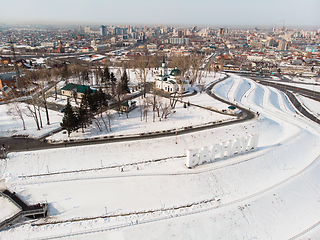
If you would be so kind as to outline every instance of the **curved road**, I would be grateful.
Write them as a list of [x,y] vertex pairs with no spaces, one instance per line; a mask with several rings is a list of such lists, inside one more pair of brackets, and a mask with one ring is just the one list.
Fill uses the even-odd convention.
[[[15,151],[36,150],[52,148],[58,148],[70,146],[75,146],[107,143],[112,142],[133,141],[147,139],[151,139],[186,134],[199,131],[225,126],[247,121],[258,116],[253,112],[247,109],[237,105],[236,107],[242,111],[242,116],[238,119],[226,122],[216,122],[211,124],[198,127],[187,126],[183,129],[177,130],[169,130],[160,132],[148,133],[132,136],[110,137],[105,137],[87,140],[65,142],[56,144],[51,144],[41,141],[28,138],[0,138],[0,145],[10,146],[9,151]],[[268,86],[274,87],[285,93],[296,108],[298,110],[305,116],[314,122],[319,123],[319,120],[313,115],[308,112],[303,105],[301,105],[292,92],[300,93],[320,102],[320,93],[313,91],[279,83],[277,82],[266,81],[259,78],[248,76],[254,80],[258,79],[259,83]],[[211,84],[206,90],[206,93],[210,96],[220,101],[230,105],[235,105],[211,92],[212,88],[225,79],[223,79]]]

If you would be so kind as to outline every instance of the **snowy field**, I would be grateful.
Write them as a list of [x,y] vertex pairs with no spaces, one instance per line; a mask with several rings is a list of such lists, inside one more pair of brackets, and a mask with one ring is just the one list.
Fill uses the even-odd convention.
[[[49,97],[47,98],[47,102],[49,102],[59,104],[64,106],[68,103],[67,102],[68,97],[66,96],[61,95],[57,95],[57,99],[54,98],[56,97]],[[72,99],[70,99],[70,102],[71,106],[75,107],[79,107],[80,105],[80,99],[76,104],[75,101]]]
[[[43,108],[40,110],[43,124],[43,128],[41,130],[37,130],[36,124],[33,117],[29,117],[23,114],[24,121],[25,119],[26,130],[23,130],[23,124],[21,119],[17,117],[13,118],[7,115],[7,113],[9,106],[8,104],[4,104],[0,106],[0,137],[6,137],[16,135],[29,135],[29,137],[34,138],[40,137],[60,127],[60,123],[62,119],[63,115],[62,113],[50,110],[49,109],[49,113],[50,125],[47,126],[45,109]],[[21,110],[22,110],[29,115],[30,112],[26,109],[26,104],[22,103],[19,105]]]
[[[248,79],[232,75],[229,79],[216,85],[213,90],[220,96],[235,102],[260,113],[260,118],[238,124],[172,137],[36,151],[10,153],[8,159],[0,161],[0,178],[6,180],[7,187],[15,192],[30,204],[45,201],[49,202],[49,217],[45,220],[38,220],[0,232],[0,238],[7,239],[184,239],[288,239],[294,237],[298,239],[319,239],[320,233],[319,221],[320,203],[319,199],[320,185],[320,127],[297,113],[284,94],[274,88],[266,87]],[[219,160],[190,169],[185,167],[186,149],[195,149],[255,133],[261,134],[257,150]],[[208,99],[195,96],[199,104],[207,105]],[[181,121],[188,116],[181,115]]]
[[[226,121],[230,121],[237,118],[230,116],[221,114],[193,106],[189,106],[185,109],[182,103],[178,102],[175,108],[167,119],[161,117],[161,110],[159,118],[156,112],[155,115],[155,121],[153,121],[153,114],[152,109],[149,110],[147,120],[141,118],[140,105],[142,103],[142,99],[140,96],[139,99],[135,99],[138,103],[136,108],[129,113],[127,118],[127,114],[118,114],[115,110],[111,111],[112,118],[111,125],[112,132],[106,130],[105,126],[102,123],[102,132],[94,123],[87,128],[83,134],[80,128],[77,132],[71,133],[70,139],[79,139],[103,136],[117,136],[122,135],[126,136],[133,135],[138,135],[142,133],[149,133],[158,131],[175,130],[182,129],[186,126],[199,126],[221,120]],[[194,103],[193,99],[197,99],[199,95],[206,95],[207,99],[206,100],[221,107],[218,101],[203,93],[189,98],[187,99],[192,103]],[[61,132],[47,138],[55,141],[68,139],[68,135]],[[164,98],[159,98],[163,103],[169,105],[169,100]],[[106,114],[103,114],[104,122],[108,123],[108,118]],[[202,104],[202,102],[196,101],[197,104]],[[228,105],[224,106],[226,110]]]

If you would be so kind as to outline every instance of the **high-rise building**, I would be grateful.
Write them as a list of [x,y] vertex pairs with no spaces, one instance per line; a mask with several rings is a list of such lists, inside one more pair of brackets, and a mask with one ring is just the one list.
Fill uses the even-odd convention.
[[126,28],[116,27],[114,29],[114,35],[123,35],[127,34],[127,29]]
[[178,30],[177,33],[178,38],[182,38],[182,30]]
[[278,49],[279,50],[287,50],[288,48],[288,43],[286,41],[282,40],[279,42]]
[[145,34],[146,33],[142,32],[140,34],[139,40],[144,41],[145,41]]
[[224,28],[219,28],[218,32],[218,36],[223,36],[224,34]]
[[102,25],[101,24],[100,31],[100,35],[102,36],[106,36],[107,35],[106,30],[106,26]]
[[190,41],[190,39],[188,38],[169,38],[169,43],[171,44],[184,45],[188,45]]
[[224,34],[224,28],[219,28],[218,35],[219,36],[223,36]]
[[90,33],[91,31],[90,26],[89,28],[88,26],[84,28],[84,32],[86,33]]

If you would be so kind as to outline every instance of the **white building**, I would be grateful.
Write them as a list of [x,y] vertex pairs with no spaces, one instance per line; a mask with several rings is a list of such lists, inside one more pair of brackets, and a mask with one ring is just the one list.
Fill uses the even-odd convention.
[[176,67],[168,75],[168,69],[165,65],[165,60],[163,56],[163,60],[162,65],[159,69],[159,74],[156,76],[155,81],[156,88],[160,89],[167,92],[172,93],[179,92],[179,93],[183,92],[187,92],[189,90],[190,86],[189,82],[185,79],[183,79],[181,75],[181,71]]

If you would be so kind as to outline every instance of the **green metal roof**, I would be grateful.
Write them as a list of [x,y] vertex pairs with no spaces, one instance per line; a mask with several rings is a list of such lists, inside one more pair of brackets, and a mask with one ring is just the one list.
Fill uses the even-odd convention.
[[90,86],[84,85],[82,85],[70,83],[68,84],[62,88],[61,89],[61,90],[65,90],[70,91],[74,89],[79,93],[84,93],[86,89],[90,91],[90,93],[94,93],[96,90],[91,89]]
[[181,74],[181,72],[177,67],[171,71],[170,75],[173,76],[180,76]]

